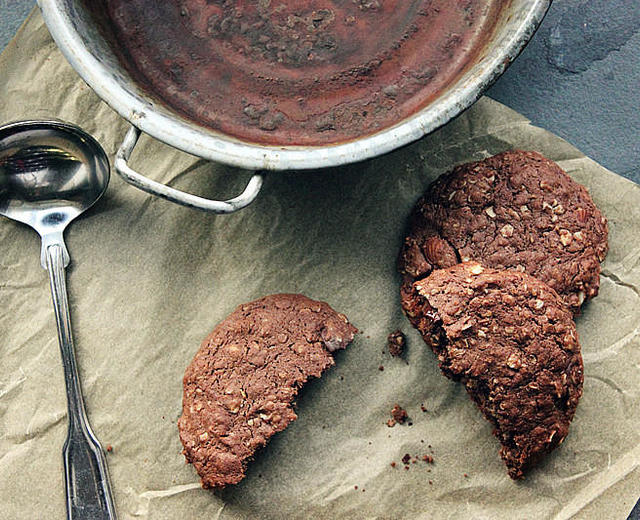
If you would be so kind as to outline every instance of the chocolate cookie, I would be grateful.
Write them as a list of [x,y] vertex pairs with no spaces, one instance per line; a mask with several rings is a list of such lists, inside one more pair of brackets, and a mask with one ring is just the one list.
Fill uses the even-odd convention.
[[266,297],[240,306],[213,330],[186,370],[184,378],[183,412],[177,424],[187,461],[194,464],[205,488],[235,484],[244,478],[247,464],[257,450],[266,444],[270,437],[282,430],[297,417],[293,409],[294,401],[302,385],[310,378],[318,377],[334,363],[332,352],[347,347],[357,331],[343,315],[337,313],[325,303],[312,300],[302,295],[280,294]]
[[546,284],[527,274],[511,270],[500,271],[484,267],[475,262],[467,262],[442,270],[436,270],[428,277],[415,283],[417,296],[409,310],[424,338],[439,358],[441,371],[448,377],[464,383],[469,394],[495,428],[494,433],[502,444],[501,454],[513,479],[522,478],[529,467],[560,444],[566,436],[582,392],[583,364],[575,326],[570,312],[559,295]]
[[508,268],[526,272],[547,283],[563,297],[574,313],[578,313],[583,302],[598,294],[600,265],[607,253],[607,222],[592,200],[585,188],[574,181],[556,164],[535,152],[513,151],[503,153],[482,161],[459,166],[433,183],[417,204],[410,219],[409,230],[399,258],[399,270],[404,276],[403,296],[407,295],[413,282],[428,275],[434,269],[449,267],[462,261],[477,260],[486,266],[498,269]]

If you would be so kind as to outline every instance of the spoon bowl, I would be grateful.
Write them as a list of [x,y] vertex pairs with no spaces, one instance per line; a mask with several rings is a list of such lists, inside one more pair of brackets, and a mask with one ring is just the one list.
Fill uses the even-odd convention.
[[67,518],[73,520],[115,520],[115,509],[109,482],[105,454],[88,423],[76,363],[66,287],[65,268],[70,260],[62,235],[68,224],[97,201],[106,190],[109,180],[109,163],[104,151],[95,139],[76,126],[58,121],[26,121],[13,123],[0,127],[0,214],[30,226],[42,237],[41,264],[48,271],[64,371],[68,411],[68,431],[63,450],[67,511]]
[[91,206],[102,196],[108,185],[110,174],[107,156],[95,139],[74,125],[57,121],[27,121],[13,123],[0,127],[0,214],[33,227],[42,237],[52,232],[62,232],[71,221]]

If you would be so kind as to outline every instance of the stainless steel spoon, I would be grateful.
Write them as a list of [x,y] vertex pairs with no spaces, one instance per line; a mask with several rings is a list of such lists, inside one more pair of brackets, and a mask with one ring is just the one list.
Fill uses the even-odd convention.
[[65,269],[70,260],[63,238],[63,232],[68,224],[97,201],[106,190],[109,180],[109,163],[103,150],[93,138],[75,126],[57,121],[26,121],[0,126],[0,214],[28,225],[37,231],[42,238],[41,265],[48,270],[64,370],[68,405],[68,433],[63,449],[67,506],[67,518],[72,519],[116,519],[104,453],[87,420],[75,358],[66,288]]

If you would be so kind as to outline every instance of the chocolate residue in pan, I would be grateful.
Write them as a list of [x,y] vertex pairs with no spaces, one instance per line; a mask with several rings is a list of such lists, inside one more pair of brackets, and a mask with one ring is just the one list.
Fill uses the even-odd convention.
[[324,145],[350,140],[386,128],[422,108],[481,51],[504,0],[277,0],[181,0],[169,3],[144,0],[103,0],[120,52],[130,73],[162,102],[196,122],[242,140],[268,144]]

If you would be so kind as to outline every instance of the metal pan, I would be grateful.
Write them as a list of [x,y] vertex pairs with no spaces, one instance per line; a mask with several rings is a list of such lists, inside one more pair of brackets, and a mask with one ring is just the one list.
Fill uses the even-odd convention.
[[[125,181],[145,191],[186,206],[216,213],[230,213],[238,210],[253,202],[261,187],[265,170],[297,170],[336,166],[359,161],[381,155],[416,140],[440,127],[474,103],[520,52],[538,27],[552,0],[504,0],[490,35],[482,49],[454,79],[444,86],[421,108],[374,133],[342,142],[320,145],[290,145],[250,142],[207,126],[187,116],[160,100],[126,68],[113,40],[97,18],[92,3],[79,0],[38,0],[46,24],[59,47],[75,70],[98,95],[132,125],[117,154],[114,168]],[[128,161],[142,131],[173,147],[202,158],[256,171],[243,192],[235,198],[225,201],[209,200],[179,191],[151,180],[130,168]]]

